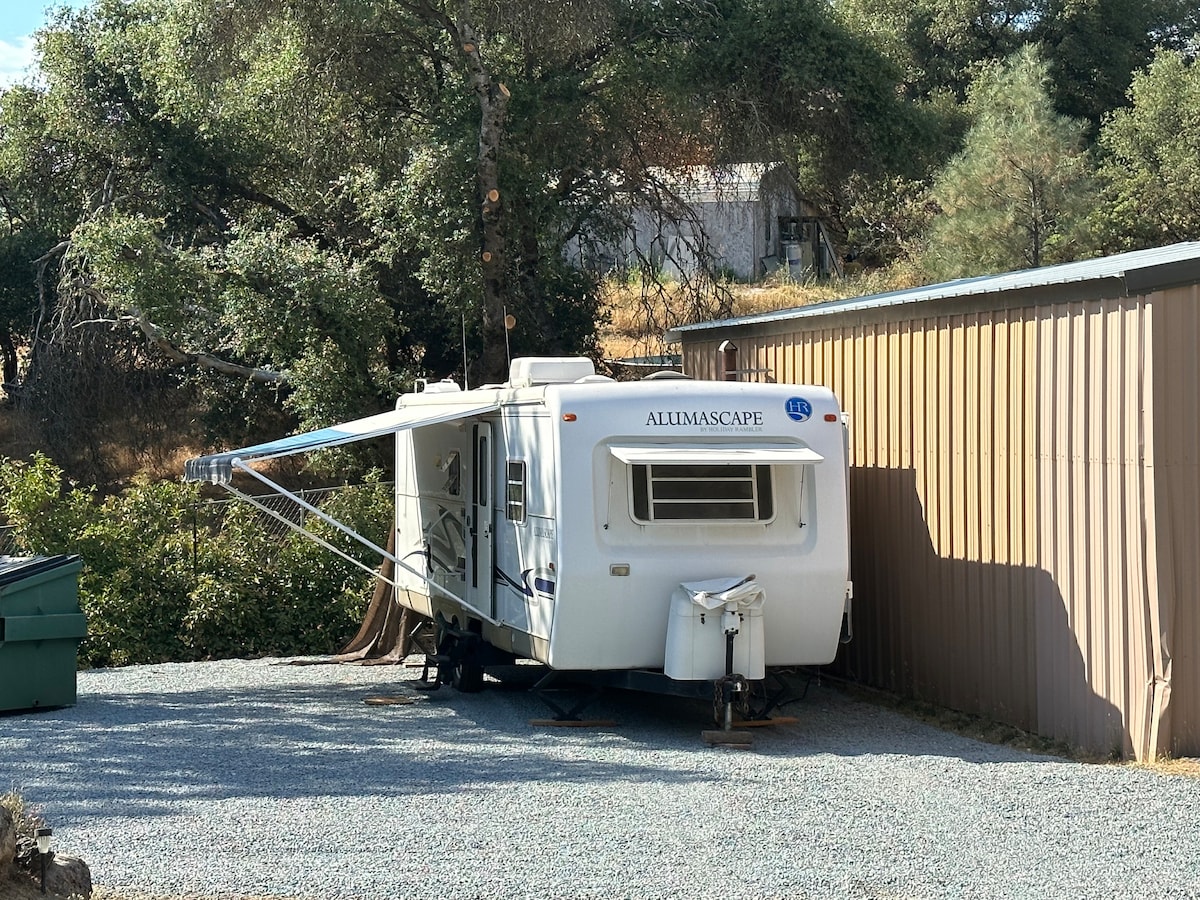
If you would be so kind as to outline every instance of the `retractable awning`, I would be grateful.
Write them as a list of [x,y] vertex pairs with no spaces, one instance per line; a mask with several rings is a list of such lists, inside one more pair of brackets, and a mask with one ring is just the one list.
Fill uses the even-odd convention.
[[497,400],[467,404],[414,405],[249,447],[190,459],[185,463],[185,480],[229,485],[235,464],[265,460],[369,439],[405,430],[452,421],[486,413],[499,408]]
[[611,455],[624,463],[633,464],[687,465],[770,464],[810,465],[822,462],[823,457],[811,449],[800,445],[770,444],[761,443],[729,445],[697,444],[627,444],[610,446]]

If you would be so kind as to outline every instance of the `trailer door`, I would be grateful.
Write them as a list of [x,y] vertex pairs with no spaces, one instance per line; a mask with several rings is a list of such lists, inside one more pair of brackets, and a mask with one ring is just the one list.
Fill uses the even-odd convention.
[[474,606],[490,618],[495,618],[494,533],[495,450],[491,423],[479,422],[473,426],[474,459],[473,464],[471,510],[469,529],[471,559],[469,563],[470,579],[469,598]]

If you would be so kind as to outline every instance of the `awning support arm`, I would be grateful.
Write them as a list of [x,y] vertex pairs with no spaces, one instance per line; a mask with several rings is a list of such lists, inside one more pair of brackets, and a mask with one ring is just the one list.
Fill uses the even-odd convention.
[[[245,501],[293,530],[309,539],[365,572],[381,577],[380,573],[336,547],[327,541],[262,503],[252,496],[244,493],[230,485],[222,485],[224,489],[237,498]],[[384,556],[388,557],[394,562],[398,562],[395,557],[385,552]],[[362,540],[360,536],[354,535],[359,541],[370,545],[370,543]],[[395,587],[395,581],[391,579],[384,579]],[[323,520],[328,518],[322,515]]]
[[[385,558],[391,556],[385,549],[378,546],[342,523],[334,519],[300,497],[277,484],[253,469],[240,459],[234,459],[231,464],[236,468],[250,475],[295,503],[299,506],[328,524],[352,538],[373,552]],[[390,557],[394,563],[407,566],[394,557]]]
[[[432,589],[461,605],[472,614],[497,627],[501,623],[482,612],[448,589],[434,581],[429,577],[324,512],[251,468],[239,459],[234,459],[231,465],[245,472],[315,516],[424,582]],[[347,554],[320,537],[248,495],[226,483],[225,489],[238,498],[242,499],[360,569],[377,577],[383,577],[379,572]],[[384,578],[386,582],[394,587],[398,586],[396,580]]]

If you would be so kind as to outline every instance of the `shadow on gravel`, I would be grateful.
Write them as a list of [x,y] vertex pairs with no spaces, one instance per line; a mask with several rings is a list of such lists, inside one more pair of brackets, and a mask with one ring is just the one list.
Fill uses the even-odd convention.
[[[81,694],[77,707],[0,720],[0,777],[21,786],[39,782],[52,788],[59,814],[118,809],[122,815],[142,816],[168,812],[167,803],[205,798],[341,796],[399,797],[468,791],[474,786],[552,780],[680,782],[706,778],[705,773],[574,758],[561,752],[558,738],[535,730],[527,721],[538,708],[530,697],[497,691],[468,696],[446,689],[427,697],[398,682],[380,685],[336,684],[135,694]],[[363,704],[366,697],[381,694],[412,696],[412,704],[376,707]]]
[[[851,756],[943,757],[978,763],[1070,763],[1066,759],[973,739],[923,722],[873,703],[855,698],[831,682],[813,682],[804,699],[789,703],[774,712],[775,717],[796,720],[752,728],[754,743],[750,754],[776,757]],[[674,747],[700,751],[709,751],[700,739],[700,730],[712,728],[712,706],[704,702],[624,691],[613,691],[588,713],[618,721],[621,738],[645,750],[664,745],[664,738],[671,738]]]
[[[267,687],[196,688],[154,693],[81,693],[77,707],[0,720],[0,776],[19,787],[40,783],[38,794],[52,793],[59,816],[103,815],[148,816],[178,812],[178,802],[266,796],[276,799],[311,797],[359,798],[424,797],[534,782],[641,783],[678,784],[716,781],[733,757],[750,765],[753,757],[945,756],[981,763],[1059,761],[963,738],[854,699],[827,687],[813,687],[806,700],[783,710],[800,721],[756,729],[754,749],[746,753],[707,747],[700,738],[712,709],[703,703],[623,691],[608,692],[588,714],[617,721],[617,727],[600,729],[534,727],[529,720],[548,716],[537,697],[490,683],[481,694],[462,694],[448,687],[429,695],[418,693],[399,668],[395,680],[383,675],[377,683],[319,683],[320,677]],[[369,707],[363,700],[380,693],[410,699],[411,703]],[[637,764],[620,760],[620,749],[636,750]]]

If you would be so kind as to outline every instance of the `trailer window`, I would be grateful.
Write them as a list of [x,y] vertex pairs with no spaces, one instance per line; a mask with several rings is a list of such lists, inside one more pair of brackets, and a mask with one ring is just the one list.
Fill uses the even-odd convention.
[[771,467],[767,465],[647,465],[634,464],[632,470],[633,513],[635,520],[644,522],[733,520],[742,521],[767,521],[773,517]]
[[508,520],[520,523],[526,521],[526,462],[517,460],[508,460],[506,468],[506,516]]

